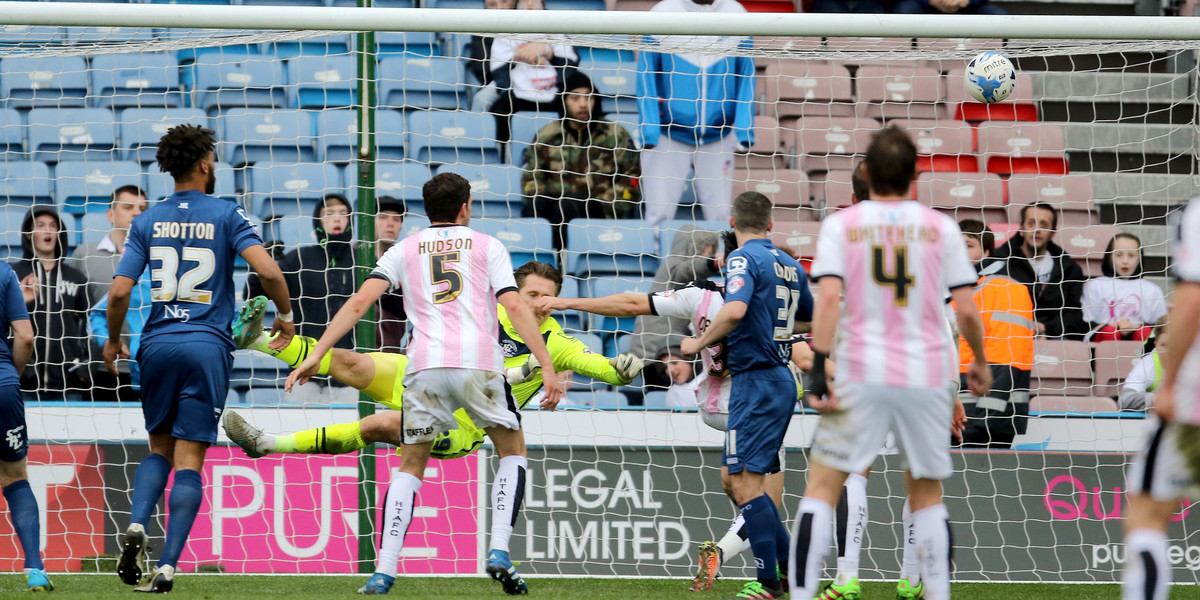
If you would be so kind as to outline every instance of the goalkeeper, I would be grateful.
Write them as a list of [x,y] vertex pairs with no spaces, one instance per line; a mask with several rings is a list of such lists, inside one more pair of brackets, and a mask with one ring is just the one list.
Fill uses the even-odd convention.
[[[372,415],[351,423],[342,423],[281,435],[268,434],[248,423],[237,413],[227,412],[223,425],[227,435],[250,456],[256,458],[272,453],[337,454],[352,452],[378,442],[396,445],[401,436],[402,379],[408,359],[405,355],[381,352],[363,353],[335,348],[323,357],[319,371],[361,391],[392,410]],[[642,360],[629,353],[610,358],[591,353],[583,342],[566,334],[549,312],[534,309],[534,313],[557,371],[570,370],[613,385],[626,385],[638,376],[643,366]],[[512,400],[522,410],[543,388],[539,367],[501,306],[498,310],[500,344],[504,348],[506,373]],[[272,338],[264,334],[261,323],[266,306],[265,298],[258,297],[246,304],[233,328],[238,349],[251,349],[276,357],[295,369],[308,355],[318,340],[296,335],[284,350],[274,351],[268,345]],[[455,411],[458,428],[443,432],[434,440],[431,457],[439,459],[453,459],[471,454],[484,442],[485,432],[474,424],[463,410]],[[546,263],[528,262],[514,273],[521,298],[531,304],[540,297],[553,297],[562,291],[562,275],[556,268]]]

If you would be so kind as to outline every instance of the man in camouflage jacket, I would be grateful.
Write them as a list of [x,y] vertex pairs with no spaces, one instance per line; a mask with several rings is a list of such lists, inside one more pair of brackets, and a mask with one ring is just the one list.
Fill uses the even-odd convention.
[[640,197],[637,180],[640,175],[639,153],[629,132],[619,125],[597,115],[598,103],[591,80],[580,71],[569,76],[560,97],[563,117],[541,129],[525,152],[522,185],[526,200],[522,216],[546,218],[556,229],[555,248],[565,247],[565,223],[575,218],[620,218],[629,216]]

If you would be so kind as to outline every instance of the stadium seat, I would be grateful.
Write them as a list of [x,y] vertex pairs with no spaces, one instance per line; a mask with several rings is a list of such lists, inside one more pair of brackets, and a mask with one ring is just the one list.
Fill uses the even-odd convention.
[[[318,113],[316,129],[317,156],[319,161],[342,162],[350,162],[358,156],[358,118],[356,110],[323,110]],[[404,159],[405,126],[403,114],[397,111],[381,110],[375,112],[375,136],[376,160],[397,161]]]
[[852,117],[827,118],[823,117],[804,117],[797,122],[794,141],[790,146],[795,148],[799,158],[799,169],[808,173],[852,169],[860,154],[864,153],[870,141],[871,135],[879,129],[879,123],[871,119],[859,119]]
[[1105,341],[1094,345],[1094,358],[1093,362],[1094,378],[1093,394],[1097,396],[1118,397],[1124,381],[1133,368],[1142,357],[1145,351],[1143,341],[1121,341]]
[[804,259],[809,260],[815,256],[817,241],[821,224],[816,222],[776,222],[775,226],[768,236],[776,246],[789,248]]
[[630,408],[627,398],[624,394],[614,391],[595,391],[591,392],[574,392],[568,395],[568,401],[575,406],[590,408],[600,410],[617,410]]
[[25,150],[25,141],[27,128],[24,124],[20,114],[16,109],[6,108],[0,108],[0,161],[22,161],[29,160],[29,156]]
[[120,112],[121,159],[147,163],[154,163],[159,139],[172,127],[183,124],[190,124],[208,126],[208,120],[202,110],[191,108],[128,108]]
[[919,175],[916,184],[916,199],[920,202],[952,217],[956,222],[967,218],[979,220],[985,223],[996,222],[1004,222],[1007,218],[1007,210],[1004,204],[1003,185],[998,175],[987,173],[962,173],[948,172],[932,173],[926,172]]
[[219,120],[222,129],[218,157],[236,166],[260,162],[283,163],[315,162],[316,155],[311,134],[312,126],[308,113],[292,110],[280,110],[235,108],[227,111]]
[[275,387],[282,391],[283,380],[287,375],[287,365],[278,359],[256,351],[239,351],[234,353],[233,367],[231,377],[231,386],[237,389]]
[[612,61],[590,61],[579,65],[580,70],[590,77],[599,95],[600,112],[637,115],[639,109],[638,104],[637,81],[638,74],[636,62]]
[[67,109],[37,108],[28,113],[29,133],[29,149],[34,160],[52,163],[60,161],[107,161],[115,158],[115,138],[113,113],[107,109],[89,108],[71,108]]
[[800,171],[781,169],[761,169],[745,171],[735,171],[733,181],[733,198],[746,191],[755,191],[763,194],[772,200],[776,208],[786,208],[798,216],[788,220],[816,220],[817,216],[811,209],[808,178]]
[[466,111],[417,111],[409,114],[408,155],[419,162],[442,164],[480,164],[500,162],[500,151],[496,144],[495,121],[493,115]]
[[[227,163],[219,161],[216,164],[216,186],[213,196],[237,202],[238,198],[235,171],[232,166]],[[162,173],[156,169],[146,173],[146,184],[145,190],[151,202],[158,201],[172,194],[174,190],[174,181],[170,173]]]
[[634,147],[640,150],[642,148],[641,133],[641,122],[640,117],[637,113],[631,114],[620,114],[613,113],[604,115],[605,119],[616,123],[625,129],[633,139]]
[[[960,53],[969,51],[982,52],[986,50],[994,50],[1003,46],[1003,39],[971,38],[917,38],[915,42],[918,50],[933,53],[949,54],[956,52]],[[964,61],[960,58],[946,60],[929,60],[923,61],[943,72],[956,67],[960,72],[960,79]],[[953,84],[958,83],[961,79],[949,82]]]
[[238,0],[238,3],[244,5],[286,6],[325,6],[324,0]]
[[766,114],[774,116],[782,122],[789,117],[817,116],[822,117],[849,117],[854,115],[854,101],[850,74],[843,65],[803,61],[780,60],[769,63],[766,69],[763,97]]
[[440,44],[435,33],[427,31],[387,32],[382,31],[376,33],[375,39],[378,52],[382,55],[397,54],[402,54],[415,57],[429,57],[438,55]]
[[1039,121],[1038,106],[1034,98],[1032,78],[1027,72],[1017,71],[1016,84],[1012,93],[1004,102],[989,104],[981,103],[967,96],[964,84],[965,66],[949,70],[946,79],[947,113],[954,119],[973,122],[986,121]]
[[399,238],[400,240],[417,233],[421,230],[429,227],[430,224],[429,219],[422,215],[410,215],[406,216]]
[[107,236],[112,229],[112,225],[108,219],[107,211],[89,207],[94,209],[83,213],[79,217],[78,239],[75,240],[76,245],[80,244],[97,243]]
[[1031,375],[1031,388],[1039,394],[1055,395],[1090,396],[1092,392],[1091,354],[1089,345],[1083,342],[1037,338],[1035,342],[1034,353],[1034,363]]
[[[261,44],[259,48],[260,53],[270,55],[280,59],[290,59],[300,56],[325,56],[346,55],[354,45],[354,38],[349,35],[338,35],[334,36],[307,38],[296,40],[283,40]],[[374,6],[380,6],[380,2],[375,2]],[[356,0],[354,6],[358,6]]]
[[388,161],[376,163],[376,195],[389,195],[403,200],[407,203],[409,212],[423,215],[423,205],[422,186],[432,177],[427,165],[411,161]]
[[[373,6],[377,7],[400,8],[413,8],[415,5],[414,0],[374,0]],[[327,0],[326,6],[354,7],[358,7],[358,0]],[[424,6],[431,6],[427,2]]]
[[[328,163],[281,164],[259,163],[250,170],[249,201],[255,213],[264,218],[275,216],[300,216],[304,222],[312,215],[317,204],[321,202],[327,193],[344,193],[337,167]],[[311,229],[310,221],[307,226]]]
[[[624,275],[613,277],[595,277],[586,282],[586,293],[588,297],[600,297],[622,293],[649,294],[654,281],[652,277],[631,277]],[[591,315],[591,325],[589,330],[611,339],[619,332],[632,333],[637,317],[615,317]]]
[[599,335],[591,333],[573,333],[572,336],[585,343],[590,351],[595,354],[603,354],[603,343]]
[[88,73],[85,59],[81,56],[29,58],[10,55],[0,60],[0,98],[8,108],[21,108],[52,107],[56,108],[85,107],[88,93]]
[[8,49],[18,47],[40,47],[48,44],[61,43],[64,31],[62,27],[50,26],[13,25],[0,25],[0,45]]
[[[50,203],[54,201],[51,186],[52,180],[48,166],[44,163],[27,161],[0,162],[0,206],[13,206],[30,205],[36,203]],[[11,234],[15,229],[5,229]]]
[[90,100],[94,106],[118,108],[131,107],[177,107],[182,105],[178,65],[174,57],[167,53],[103,54],[92,59],[89,73],[92,93]]
[[735,154],[735,168],[749,170],[784,169],[788,168],[792,160],[785,143],[791,141],[790,137],[782,135],[779,124],[775,117],[757,114],[754,118],[754,142],[746,153]]
[[857,111],[860,116],[868,118],[891,119],[933,119],[944,118],[944,107],[940,105],[942,94],[942,80],[939,70],[929,67],[905,66],[893,64],[885,66],[862,66],[856,74],[857,94],[858,98]]
[[1121,231],[1119,227],[1107,225],[1095,225],[1082,227],[1060,227],[1053,240],[1062,247],[1064,251],[1078,262],[1083,269],[1085,276],[1099,276],[1102,272],[1101,266],[1103,261],[1104,251],[1112,237]]
[[634,219],[576,219],[569,222],[567,228],[568,233],[567,258],[570,273],[585,277],[598,274],[615,274],[628,276],[652,275],[658,266],[657,247],[654,232],[645,221]]
[[1020,208],[1035,203],[1050,203],[1060,210],[1059,225],[1065,227],[1084,227],[1100,224],[1100,218],[1093,200],[1093,190],[1090,176],[1081,174],[1058,176],[1049,176],[1018,174],[1010,177],[1006,183],[1006,199],[1010,206],[1009,222],[1016,223],[1020,222]]
[[514,269],[532,260],[555,264],[557,259],[552,246],[552,231],[549,223],[542,219],[520,218],[511,218],[507,219],[471,219],[472,227],[501,241],[508,250]]
[[311,108],[317,109],[351,107],[357,102],[357,66],[353,57],[347,54],[322,56],[313,56],[303,55],[288,59],[286,71],[288,79],[288,94],[290,106],[302,109]]
[[1002,122],[986,122],[979,125],[977,135],[979,153],[984,161],[984,170],[1003,175],[1023,173],[1061,175],[1069,172],[1063,129],[1058,125],[1046,123]]
[[507,145],[508,161],[511,165],[523,167],[525,151],[535,140],[538,132],[545,126],[559,120],[559,115],[555,114],[526,111],[521,111],[510,116],[510,140]]
[[[30,210],[30,206],[7,204],[9,205],[0,204],[0,225],[7,234],[0,243],[0,260],[6,261],[23,257],[22,241],[19,234],[25,218]],[[0,182],[0,195],[5,186],[4,182]],[[0,172],[4,167],[0,166]]]
[[[659,256],[665,258],[671,255],[675,239],[681,231],[695,229],[714,232],[720,232],[730,228],[727,222],[688,219],[666,220],[659,225]],[[720,251],[720,247],[715,250]]]
[[522,170],[518,167],[506,165],[446,165],[438,169],[438,173],[445,172],[452,172],[463,176],[470,182],[472,195],[475,205],[472,218],[497,219],[508,219],[520,217],[524,202],[524,197],[521,187]]
[[989,229],[994,233],[995,243],[995,247],[998,248],[1005,244],[1010,237],[1020,230],[1020,225],[1009,223],[999,223],[993,222],[987,224]]
[[1091,414],[1100,413],[1113,413],[1119,410],[1117,402],[1111,398],[1081,395],[1072,396],[1039,395],[1031,399],[1030,411],[1034,413],[1055,413],[1059,412]]
[[378,71],[380,107],[408,110],[417,109],[432,109],[455,110],[469,108],[469,101],[461,94],[460,67],[458,59],[409,55],[383,57],[378,63]]
[[194,64],[196,100],[196,105],[211,115],[220,109],[244,107],[284,108],[287,103],[285,81],[282,62],[268,56],[222,52],[198,56]]
[[114,190],[125,185],[136,185],[143,188],[141,165],[132,161],[67,161],[59,164],[56,169],[56,188],[58,200],[65,211],[78,213],[107,210]]
[[664,410],[668,408],[667,403],[667,392],[663,391],[652,391],[645,393],[643,400],[643,408],[647,410]]
[[978,158],[974,153],[974,129],[965,122],[945,120],[907,119],[897,119],[892,122],[902,127],[909,132],[918,150],[918,171],[923,172],[979,172]]
[[[851,206],[854,199],[852,180],[852,171],[846,170],[838,170],[827,172],[824,181],[819,183],[814,182],[810,187],[814,197],[814,207],[822,208],[824,217],[839,209]],[[818,193],[823,194],[820,198],[816,197]]]

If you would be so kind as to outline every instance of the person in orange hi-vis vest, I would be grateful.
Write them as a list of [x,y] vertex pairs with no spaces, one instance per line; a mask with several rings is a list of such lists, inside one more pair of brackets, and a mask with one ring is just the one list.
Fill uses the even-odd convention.
[[[990,272],[985,261],[995,246],[993,234],[980,220],[966,219],[959,223],[971,259],[981,275],[973,296],[984,323],[986,356],[993,372],[993,384],[987,397],[962,397],[968,418],[962,441],[963,447],[1010,448],[1015,436],[1025,432],[1029,408],[1030,373],[1032,368],[1034,338],[1036,334],[1032,301],[1027,286],[1003,275]],[[960,338],[960,372],[965,373],[974,358],[969,346]]]

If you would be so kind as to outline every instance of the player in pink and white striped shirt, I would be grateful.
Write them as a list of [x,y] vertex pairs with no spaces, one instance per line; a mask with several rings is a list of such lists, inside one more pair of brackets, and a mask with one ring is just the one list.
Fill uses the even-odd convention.
[[[796,518],[792,556],[789,565],[792,599],[811,600],[815,595],[828,546],[833,509],[847,475],[864,471],[875,459],[890,430],[909,466],[906,479],[918,547],[924,548],[920,569],[927,599],[944,600],[950,595],[950,546],[947,511],[941,500],[941,480],[952,474],[948,432],[954,401],[946,382],[957,378],[957,344],[945,324],[944,300],[947,289],[956,304],[960,331],[976,354],[967,376],[968,385],[975,395],[986,395],[992,377],[984,355],[982,322],[970,294],[977,277],[967,257],[960,230],[951,218],[911,200],[911,185],[916,176],[916,148],[905,130],[889,125],[874,135],[863,166],[871,189],[871,201],[860,202],[825,219],[812,272],[821,285],[813,319],[814,367],[808,405],[824,413],[813,440],[807,487]],[[825,375],[825,363],[838,328],[836,376],[831,390]],[[845,289],[845,311],[838,305]]]
[[531,309],[518,295],[508,252],[497,239],[466,227],[471,216],[470,183],[457,174],[443,173],[432,178],[423,187],[424,205],[432,226],[395,244],[384,254],[372,275],[335,316],[311,354],[287,377],[286,390],[306,381],[319,370],[320,360],[388,289],[402,288],[406,312],[414,329],[408,352],[409,361],[404,377],[402,461],[385,498],[382,538],[375,571],[358,593],[386,595],[395,581],[398,560],[435,436],[458,425],[453,413],[460,407],[491,438],[501,459],[493,485],[491,547],[486,570],[510,594],[527,594],[528,586],[516,572],[509,555],[509,541],[522,501],[528,464],[518,408],[504,381],[504,355],[498,341],[497,299],[504,307],[516,330],[541,365],[545,394],[541,407],[553,410],[564,393]]

